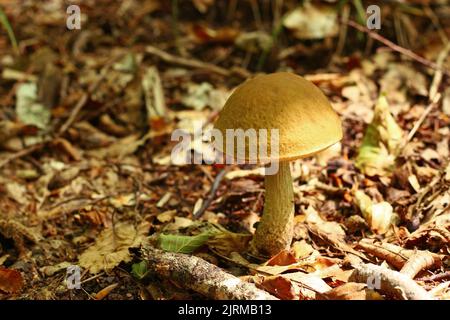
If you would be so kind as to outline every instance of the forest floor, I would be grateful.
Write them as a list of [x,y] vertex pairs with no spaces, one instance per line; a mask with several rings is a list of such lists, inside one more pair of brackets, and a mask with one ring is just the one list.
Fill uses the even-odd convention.
[[[450,21],[447,5],[423,6],[419,0],[403,6],[380,1],[383,15],[381,30],[369,31],[352,23],[358,20],[356,2],[347,2],[337,10],[337,3],[298,9],[294,1],[83,1],[80,30],[67,30],[64,1],[25,1],[18,7],[13,0],[0,0],[0,5],[9,21],[18,45],[14,47],[3,28],[0,33],[0,299],[213,299],[164,275],[154,275],[139,248],[151,245],[170,251],[198,257],[281,299],[399,299],[419,296],[450,300],[450,176],[449,153],[450,122],[449,51]],[[270,259],[249,255],[246,250],[264,205],[264,176],[256,166],[182,165],[173,165],[170,154],[177,142],[170,139],[175,128],[190,132],[200,122],[204,131],[210,129],[227,97],[238,84],[260,72],[289,71],[303,76],[321,88],[343,121],[344,136],[341,142],[316,156],[292,162],[295,197],[295,233],[292,248]],[[71,266],[80,266],[81,289],[71,289],[65,277],[75,275]],[[203,152],[202,136],[193,135],[192,147],[184,157]],[[360,266],[381,265],[381,269],[359,270]],[[306,28],[302,21],[313,13],[315,17]]]

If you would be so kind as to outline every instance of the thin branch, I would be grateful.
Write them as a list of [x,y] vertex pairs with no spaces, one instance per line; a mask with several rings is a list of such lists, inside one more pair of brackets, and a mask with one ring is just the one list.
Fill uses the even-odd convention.
[[420,118],[418,119],[409,133],[407,137],[405,145],[410,142],[428,115],[437,105],[440,100],[441,96],[440,94],[436,94],[435,97],[434,101],[429,104],[423,113],[422,113]]
[[194,219],[199,219],[204,213],[208,208],[214,199],[215,195],[220,184],[227,171],[226,169],[222,169],[217,175],[214,181],[207,199],[206,200],[202,205],[198,211],[194,213]]
[[144,50],[148,53],[156,56],[168,63],[175,64],[186,67],[191,68],[203,69],[227,77],[235,74],[243,78],[246,78],[250,76],[249,72],[241,68],[236,68],[226,69],[216,65],[209,63],[204,62],[194,59],[186,58],[170,54],[156,47],[150,45]]
[[0,162],[0,168],[1,168],[7,164],[12,161],[28,155],[41,148],[47,143],[45,142],[43,143],[39,143],[26,148],[19,151],[8,156],[1,161]]
[[77,104],[72,111],[70,115],[64,123],[60,128],[57,135],[61,135],[66,132],[68,128],[70,128],[73,123],[76,119],[79,113],[86,103],[88,99],[88,95],[87,93],[83,93],[82,97],[80,99]]
[[445,75],[450,76],[450,71],[444,68],[440,67],[435,63],[417,54],[410,50],[400,46],[385,38],[379,34],[351,20],[346,21],[342,21],[345,23],[361,32],[367,33],[371,38],[380,42],[394,50],[432,69],[442,71]]

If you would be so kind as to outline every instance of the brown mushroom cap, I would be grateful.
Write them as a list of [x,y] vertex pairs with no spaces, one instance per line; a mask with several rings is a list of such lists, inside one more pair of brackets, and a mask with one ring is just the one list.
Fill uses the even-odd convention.
[[[342,139],[341,121],[325,96],[316,86],[302,77],[291,73],[281,72],[265,75],[259,75],[252,79],[248,80],[236,88],[221,111],[215,127],[222,132],[224,144],[216,147],[226,153],[226,129],[268,129],[279,129],[279,156],[273,160],[286,161],[308,156],[327,148]],[[246,141],[246,157],[248,161],[248,141]],[[270,138],[268,140],[268,155],[270,155]],[[230,156],[236,157],[236,153]],[[258,159],[262,161],[266,159]]]

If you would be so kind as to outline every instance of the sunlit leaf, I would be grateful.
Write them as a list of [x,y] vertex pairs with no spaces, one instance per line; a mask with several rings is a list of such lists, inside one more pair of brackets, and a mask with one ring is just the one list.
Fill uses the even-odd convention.
[[365,174],[369,176],[380,175],[388,175],[393,169],[395,159],[402,145],[404,135],[402,130],[399,126],[390,112],[388,102],[382,94],[379,98],[375,107],[374,118],[367,128],[356,160],[356,166]]
[[205,232],[195,236],[176,235],[168,234],[161,234],[159,238],[160,244],[161,249],[172,252],[183,253],[191,253],[193,252],[205,244],[212,235],[213,234],[209,232]]

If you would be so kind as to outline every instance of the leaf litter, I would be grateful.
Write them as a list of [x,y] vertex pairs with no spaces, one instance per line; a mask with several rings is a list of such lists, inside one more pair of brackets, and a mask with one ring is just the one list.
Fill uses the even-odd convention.
[[[368,39],[364,34],[343,24],[337,6],[330,2],[294,3],[274,8],[273,17],[261,16],[245,3],[220,11],[218,1],[187,1],[180,10],[191,5],[197,15],[194,23],[180,14],[176,33],[172,32],[172,12],[161,1],[126,1],[122,4],[113,1],[101,3],[86,2],[83,30],[61,34],[55,27],[64,23],[65,11],[60,1],[46,9],[32,1],[21,7],[1,3],[0,22],[10,39],[0,40],[1,69],[0,110],[0,298],[65,299],[72,297],[63,280],[67,266],[80,265],[84,292],[73,293],[77,299],[131,299],[191,296],[163,279],[149,283],[147,265],[138,252],[140,247],[151,244],[165,250],[199,257],[254,284],[281,299],[399,299],[419,297],[449,299],[448,275],[450,263],[450,176],[449,155],[450,97],[447,73],[428,67],[434,63],[448,69],[450,58],[437,59],[446,47],[432,32],[424,39],[434,44],[407,42],[414,32],[430,25],[428,17],[415,17],[408,27],[399,27],[397,36],[383,30],[380,34],[423,56],[430,63],[410,62],[411,54]],[[264,203],[263,171],[255,166],[229,166],[199,220],[194,215],[207,200],[223,167],[208,165],[171,164],[170,157],[174,144],[170,135],[176,127],[188,131],[197,120],[209,130],[225,100],[238,84],[255,73],[279,70],[300,73],[322,89],[343,120],[344,137],[341,143],[317,156],[292,162],[295,196],[295,238],[291,248],[270,259],[250,255],[248,249]],[[205,142],[194,139],[183,158],[203,151]],[[381,291],[368,288],[366,279],[374,274],[382,276]],[[206,16],[226,11],[233,23],[224,23]],[[335,46],[342,46],[342,52],[335,54]]]

